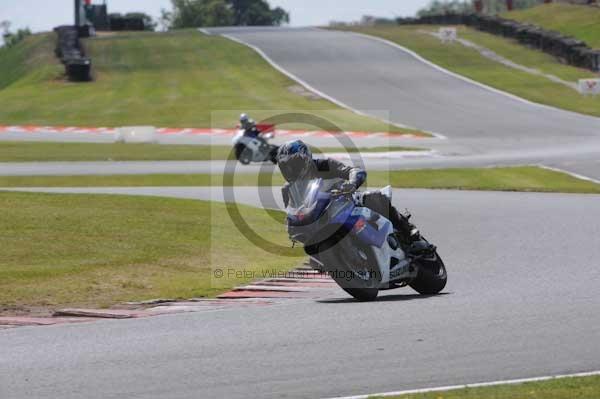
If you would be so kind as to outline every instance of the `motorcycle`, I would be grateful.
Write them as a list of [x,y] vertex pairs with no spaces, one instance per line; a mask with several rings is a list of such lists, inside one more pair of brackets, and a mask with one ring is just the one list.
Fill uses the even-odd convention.
[[273,132],[264,133],[262,132],[255,137],[246,134],[245,129],[240,129],[233,139],[232,142],[236,159],[241,163],[246,165],[252,162],[265,162],[269,161],[276,165],[277,161],[276,158],[277,154],[278,146],[269,143],[267,142],[275,136]]
[[[332,277],[341,288],[359,301],[370,301],[377,298],[379,291],[409,286],[421,294],[433,295],[442,291],[446,285],[447,279],[446,268],[436,249],[424,238],[415,244],[418,248],[409,256],[405,250],[407,245],[400,240],[390,220],[366,207],[362,206],[362,193],[357,191],[351,192],[342,192],[336,189],[338,182],[317,178],[310,180],[299,180],[289,185],[289,202],[286,210],[288,234],[292,242],[303,244],[305,252],[320,265],[321,270]],[[392,200],[392,187],[388,186],[379,191]]]

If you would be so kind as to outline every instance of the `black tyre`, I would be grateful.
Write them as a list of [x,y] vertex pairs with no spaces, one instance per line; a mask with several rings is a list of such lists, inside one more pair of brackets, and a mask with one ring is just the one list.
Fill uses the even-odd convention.
[[447,281],[447,272],[444,264],[442,260],[435,251],[429,258],[424,258],[417,261],[419,268],[417,276],[409,285],[412,288],[419,293],[423,295],[434,295],[439,293],[445,288]]
[[277,146],[272,146],[272,148],[270,154],[270,160],[273,164],[277,164],[277,155],[279,147]]
[[339,242],[334,245],[329,245],[328,249],[318,254],[325,264],[325,268],[331,276],[342,289],[359,301],[371,301],[377,298],[381,281],[381,277],[378,271],[375,256],[371,248],[360,243],[352,236],[346,236]]
[[250,164],[251,160],[251,152],[246,146],[242,144],[238,144],[235,148],[235,155],[237,160],[244,165]]

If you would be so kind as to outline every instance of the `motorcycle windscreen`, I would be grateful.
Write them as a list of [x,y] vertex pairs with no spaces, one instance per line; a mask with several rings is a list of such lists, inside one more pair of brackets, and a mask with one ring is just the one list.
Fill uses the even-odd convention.
[[289,189],[289,203],[287,208],[288,222],[292,225],[305,225],[314,222],[318,217],[328,202],[329,195],[323,192],[323,179],[318,178],[316,179],[299,179],[290,184]]

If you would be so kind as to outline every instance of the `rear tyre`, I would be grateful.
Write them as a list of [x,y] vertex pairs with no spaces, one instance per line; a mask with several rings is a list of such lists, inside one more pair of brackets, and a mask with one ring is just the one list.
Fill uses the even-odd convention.
[[277,158],[278,148],[276,147],[271,151],[270,156],[270,161],[274,164],[276,165],[278,162],[277,163]]
[[420,294],[425,295],[434,295],[439,293],[445,288],[447,281],[447,272],[444,264],[442,260],[435,251],[431,256],[431,257],[418,260],[419,271],[418,271],[417,277],[408,285]]

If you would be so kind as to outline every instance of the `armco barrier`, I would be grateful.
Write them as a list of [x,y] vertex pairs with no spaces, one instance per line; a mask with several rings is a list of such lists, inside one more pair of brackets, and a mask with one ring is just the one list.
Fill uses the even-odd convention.
[[454,25],[463,24],[492,34],[514,39],[522,44],[548,53],[571,65],[596,71],[600,71],[600,51],[589,48],[586,43],[573,37],[565,36],[558,32],[546,30],[540,27],[494,16],[475,14],[445,14],[441,15],[426,16],[419,18],[398,18],[397,23],[401,25],[429,24],[440,25]]
[[91,60],[85,55],[79,39],[80,35],[79,29],[75,26],[59,26],[54,29],[58,37],[57,45],[55,51],[57,56],[65,66],[66,73],[69,79],[73,81],[87,81],[91,80]]

